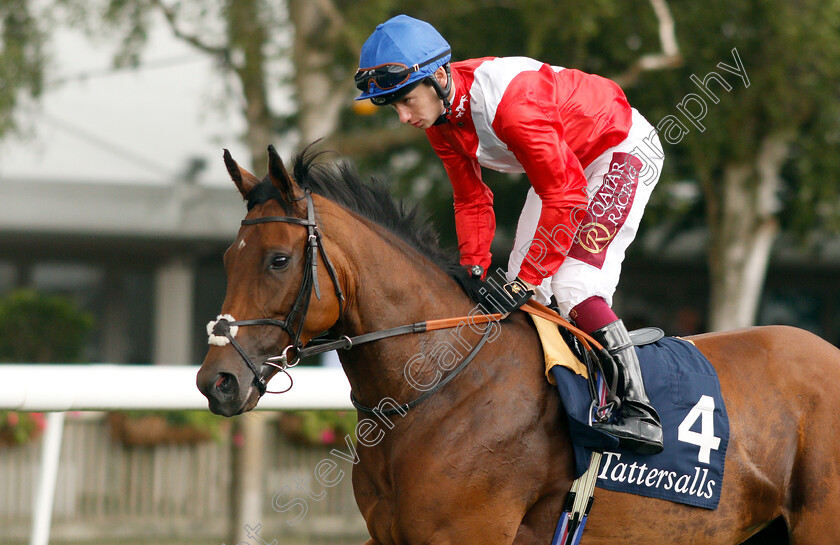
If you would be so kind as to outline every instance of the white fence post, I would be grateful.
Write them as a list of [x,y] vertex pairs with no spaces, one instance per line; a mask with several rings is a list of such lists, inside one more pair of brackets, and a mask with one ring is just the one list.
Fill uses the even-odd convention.
[[52,513],[61,446],[65,417],[65,412],[52,412],[47,415],[45,431],[41,454],[41,470],[37,487],[31,530],[30,545],[48,545],[49,539]]

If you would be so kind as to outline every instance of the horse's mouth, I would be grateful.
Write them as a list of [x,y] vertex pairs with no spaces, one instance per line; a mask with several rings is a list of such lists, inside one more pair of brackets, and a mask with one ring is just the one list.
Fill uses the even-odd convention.
[[254,409],[258,403],[260,396],[256,387],[252,383],[243,397],[241,402],[235,405],[229,401],[222,401],[212,398],[208,398],[208,408],[214,414],[227,417],[231,417],[236,416]]
[[257,389],[252,384],[247,393],[245,402],[239,414],[247,412],[253,410],[257,405],[261,397]]

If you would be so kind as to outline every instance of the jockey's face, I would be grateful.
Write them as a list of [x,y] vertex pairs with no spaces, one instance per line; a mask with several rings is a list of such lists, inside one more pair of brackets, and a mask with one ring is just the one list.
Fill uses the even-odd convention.
[[[432,86],[424,83],[418,86],[399,100],[392,104],[398,114],[401,123],[408,123],[415,127],[425,130],[432,126],[435,121],[444,113],[445,109],[443,103]],[[444,68],[437,69],[443,76],[443,86],[446,81]],[[441,79],[436,71],[435,76]]]

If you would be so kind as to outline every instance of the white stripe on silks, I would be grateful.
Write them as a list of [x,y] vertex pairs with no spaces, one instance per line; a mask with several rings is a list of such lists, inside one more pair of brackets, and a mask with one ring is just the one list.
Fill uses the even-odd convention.
[[[227,345],[231,341],[225,336],[220,336],[213,333],[215,327],[218,322],[223,319],[229,322],[234,322],[235,320],[233,316],[229,314],[222,315],[218,315],[216,320],[211,321],[207,324],[208,344],[221,347]],[[229,328],[231,337],[235,337],[239,328],[238,326],[230,326]]]
[[501,57],[483,63],[474,71],[474,82],[470,90],[470,104],[474,125],[479,141],[476,158],[481,165],[504,173],[521,173],[525,171],[505,144],[499,139],[492,127],[498,107],[507,88],[513,79],[522,72],[539,70],[544,63],[525,57]]

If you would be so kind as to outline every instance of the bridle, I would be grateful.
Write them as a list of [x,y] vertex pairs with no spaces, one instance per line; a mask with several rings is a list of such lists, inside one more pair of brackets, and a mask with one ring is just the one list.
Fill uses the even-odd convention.
[[[211,344],[223,345],[229,342],[245,362],[253,373],[255,383],[261,396],[267,392],[267,384],[258,366],[235,338],[237,328],[243,326],[278,326],[290,336],[290,344],[285,348],[280,356],[271,356],[260,362],[260,366],[269,365],[277,368],[288,376],[290,384],[285,390],[268,393],[283,393],[291,388],[292,380],[286,369],[295,366],[305,355],[301,338],[312,291],[320,301],[321,295],[318,279],[318,253],[322,258],[332,281],[339,304],[339,317],[343,314],[345,299],[334,268],[323,246],[321,236],[315,217],[315,209],[310,190],[306,189],[303,196],[295,200],[305,200],[307,212],[307,219],[288,216],[267,216],[242,220],[241,226],[277,222],[286,223],[306,227],[308,236],[306,244],[304,270],[299,291],[290,310],[284,319],[275,319],[269,318],[242,320],[233,320],[229,315],[221,316],[207,325]],[[292,348],[295,352],[294,358],[289,362],[288,353]],[[214,338],[222,340],[214,342]]]

